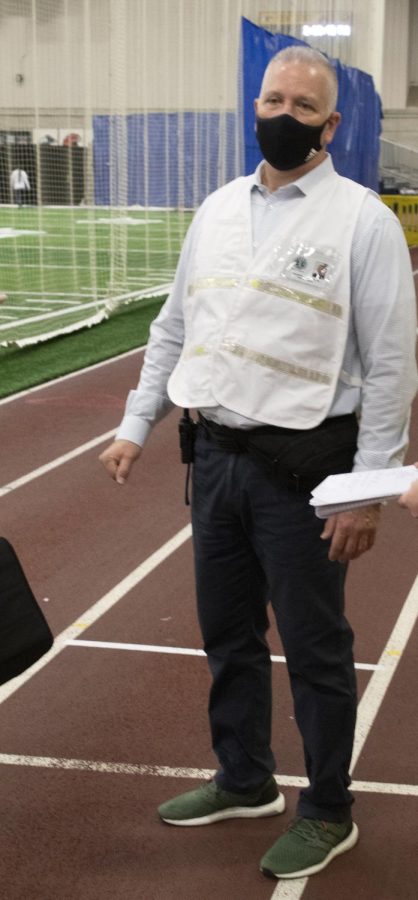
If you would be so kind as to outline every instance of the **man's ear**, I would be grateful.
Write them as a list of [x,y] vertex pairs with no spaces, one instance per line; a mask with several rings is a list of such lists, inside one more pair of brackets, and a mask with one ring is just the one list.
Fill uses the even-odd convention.
[[335,110],[329,117],[325,126],[322,136],[325,144],[329,144],[333,140],[336,131],[341,121],[341,114]]

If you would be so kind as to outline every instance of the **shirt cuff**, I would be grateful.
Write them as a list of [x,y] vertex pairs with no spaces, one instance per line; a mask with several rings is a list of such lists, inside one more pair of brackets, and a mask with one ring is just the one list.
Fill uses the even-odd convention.
[[132,414],[127,414],[123,419],[116,433],[115,439],[120,440],[128,440],[142,447],[144,446],[149,435],[152,429],[151,425],[137,416]]
[[404,453],[391,453],[390,451],[379,453],[371,451],[359,451],[355,457],[352,472],[368,470],[377,470],[389,468],[401,467],[403,464]]

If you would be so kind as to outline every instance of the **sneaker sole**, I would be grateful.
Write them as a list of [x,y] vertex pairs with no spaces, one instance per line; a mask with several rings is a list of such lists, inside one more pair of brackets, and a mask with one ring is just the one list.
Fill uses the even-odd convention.
[[231,807],[224,810],[217,811],[209,815],[187,819],[172,819],[161,816],[162,820],[168,824],[180,826],[197,826],[211,824],[221,821],[234,818],[252,818],[267,817],[283,813],[285,809],[285,798],[280,792],[277,798],[271,803],[256,807]]
[[352,830],[348,836],[331,850],[322,862],[310,867],[300,870],[288,873],[276,873],[271,870],[261,867],[262,873],[268,877],[282,879],[286,879],[306,877],[317,873],[324,869],[335,857],[353,848],[357,842],[359,837],[359,831],[357,826],[353,821]]

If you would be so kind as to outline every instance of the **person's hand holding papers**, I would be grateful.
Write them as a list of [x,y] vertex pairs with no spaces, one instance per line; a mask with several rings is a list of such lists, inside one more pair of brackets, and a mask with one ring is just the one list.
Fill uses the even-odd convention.
[[390,499],[399,498],[417,478],[417,471],[416,466],[408,466],[374,470],[363,470],[329,476],[313,489],[310,505],[314,506],[316,515],[321,518],[327,518],[331,515],[363,506],[367,506],[383,502]]
[[[407,508],[411,513],[414,518],[418,518],[418,477],[411,485],[407,491],[402,494],[398,501],[401,506]],[[418,470],[418,462],[414,464]],[[418,475],[418,471],[416,474]]]
[[315,508],[316,516],[327,519],[321,538],[332,539],[328,558],[345,563],[358,557],[373,546],[379,517],[380,504],[386,500],[401,497],[400,504],[409,506],[413,515],[418,515],[418,488],[415,499],[410,500],[410,486],[417,478],[417,470],[413,465],[396,468],[377,470],[368,470],[330,476],[313,490],[310,502]]
[[327,520],[321,538],[325,540],[331,538],[331,544],[328,556],[330,560],[345,563],[357,558],[372,547],[375,541],[380,511],[380,503],[339,513],[331,516]]

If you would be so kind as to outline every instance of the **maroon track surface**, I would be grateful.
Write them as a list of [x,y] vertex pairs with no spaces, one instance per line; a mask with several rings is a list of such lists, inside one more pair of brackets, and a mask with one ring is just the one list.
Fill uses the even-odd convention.
[[[298,788],[284,786],[288,811],[280,818],[227,822],[200,828],[174,828],[160,823],[155,807],[166,798],[195,786],[199,779],[160,774],[153,767],[215,769],[206,716],[209,679],[205,660],[199,657],[68,646],[0,705],[0,753],[28,757],[21,766],[0,758],[0,897],[6,900],[170,900],[213,900],[268,900],[278,887],[259,873],[258,860],[293,816]],[[178,460],[175,412],[156,429],[128,484],[121,488],[109,480],[96,459],[104,443],[1,498],[1,533],[13,543],[56,636],[58,635],[190,521],[183,502],[184,472]],[[141,354],[137,353],[0,404],[2,425],[1,480],[2,486],[117,426],[128,389],[136,384]],[[418,895],[417,794],[383,793],[367,788],[356,793],[355,816],[362,836],[356,848],[310,879],[303,895],[306,900],[416,900]],[[347,613],[356,633],[356,660],[376,665],[418,573],[418,523],[392,502],[384,512],[376,548],[349,567]],[[87,640],[198,648],[201,644],[194,606],[191,546],[188,540],[80,636]],[[353,772],[354,781],[417,786],[416,661],[418,630],[415,626]],[[283,776],[304,776],[303,760],[284,666],[277,662],[273,668],[275,706],[272,741]],[[143,775],[45,767],[41,761],[52,758],[145,766]],[[418,410],[415,406],[408,463],[418,459]],[[374,672],[358,671],[360,697]],[[271,628],[271,653],[282,654],[279,639]]]

